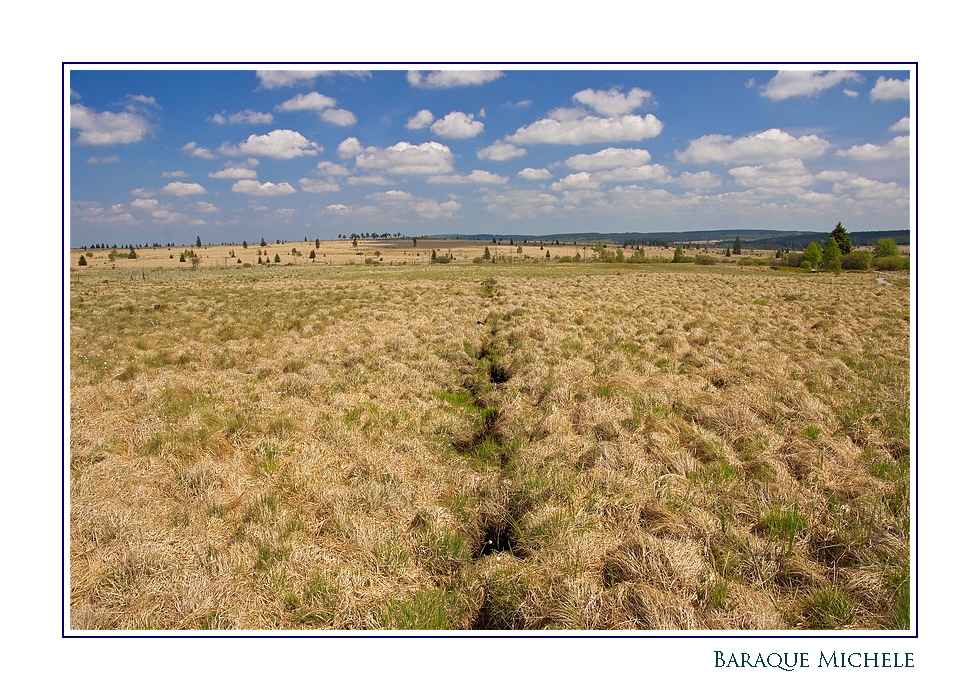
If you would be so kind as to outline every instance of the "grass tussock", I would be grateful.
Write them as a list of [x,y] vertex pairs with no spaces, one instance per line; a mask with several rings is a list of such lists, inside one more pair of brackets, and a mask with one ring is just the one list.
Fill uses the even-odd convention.
[[634,270],[495,266],[492,279],[478,266],[322,267],[211,271],[133,279],[92,271],[71,285],[70,567],[72,628],[121,630],[482,629],[907,629],[910,623],[909,292],[903,285],[878,286],[871,274],[801,276],[751,269]]

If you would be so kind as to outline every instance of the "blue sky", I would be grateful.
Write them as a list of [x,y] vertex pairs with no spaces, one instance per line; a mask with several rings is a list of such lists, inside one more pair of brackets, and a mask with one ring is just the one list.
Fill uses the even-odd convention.
[[489,233],[521,236],[584,231],[673,231],[740,228],[829,230],[840,220],[850,231],[910,228],[910,144],[913,133],[909,70],[882,70],[858,65],[824,70],[657,68],[571,70],[518,66],[462,71],[369,69],[247,70],[206,67],[173,70],[71,69],[67,99],[71,245],[175,242],[321,238],[360,232],[400,232],[404,236]]

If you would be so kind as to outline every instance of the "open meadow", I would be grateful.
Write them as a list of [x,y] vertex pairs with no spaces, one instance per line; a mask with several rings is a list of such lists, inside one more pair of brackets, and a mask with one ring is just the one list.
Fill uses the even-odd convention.
[[[185,247],[141,249],[134,261],[98,250],[79,268],[80,250],[70,251],[70,473],[66,478],[70,524],[70,625],[74,630],[681,630],[906,629],[910,628],[910,277],[908,272],[805,273],[739,265],[561,263],[550,259],[586,251],[585,247],[405,239],[381,241],[214,246],[199,250],[197,264],[178,261]],[[474,264],[486,248],[499,262]],[[448,264],[431,264],[432,253],[452,258]]]

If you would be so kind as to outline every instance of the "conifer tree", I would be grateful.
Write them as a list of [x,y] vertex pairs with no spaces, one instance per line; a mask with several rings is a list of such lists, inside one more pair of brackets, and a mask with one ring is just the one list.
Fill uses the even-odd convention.
[[838,246],[840,253],[844,255],[849,254],[852,250],[852,244],[848,233],[840,221],[838,223],[831,233],[831,235],[835,240]]

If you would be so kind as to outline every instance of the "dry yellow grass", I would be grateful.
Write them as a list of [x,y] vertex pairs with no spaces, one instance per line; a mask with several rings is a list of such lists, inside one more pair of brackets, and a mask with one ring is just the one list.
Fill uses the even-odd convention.
[[[69,250],[67,262],[69,267],[79,269],[79,256],[86,255],[86,264],[81,271],[114,271],[135,274],[148,270],[191,270],[193,263],[190,255],[185,255],[185,262],[180,261],[181,254],[195,253],[198,268],[224,270],[264,265],[267,257],[271,266],[310,267],[329,265],[363,265],[367,261],[387,266],[428,265],[433,251],[438,256],[451,256],[455,261],[470,262],[487,248],[491,254],[510,261],[545,261],[548,254],[553,256],[580,253],[589,255],[588,246],[571,244],[542,246],[523,243],[523,239],[515,239],[512,246],[509,238],[496,244],[488,240],[463,239],[409,238],[359,239],[356,247],[351,240],[310,241],[274,243],[264,246],[253,242],[244,247],[239,243],[201,246],[169,246],[137,248],[135,260],[128,258],[129,248]],[[279,263],[274,262],[277,255],[281,258]],[[671,253],[661,250],[665,256]]]
[[804,275],[745,269],[536,264],[381,267],[311,264],[153,271],[145,280],[118,262],[74,272],[71,293],[70,553],[71,625],[73,629],[687,629],[900,628],[908,626],[909,536],[909,293],[907,273],[882,286],[874,273]]

